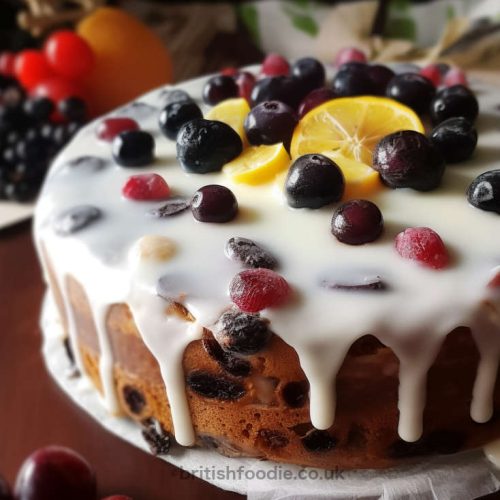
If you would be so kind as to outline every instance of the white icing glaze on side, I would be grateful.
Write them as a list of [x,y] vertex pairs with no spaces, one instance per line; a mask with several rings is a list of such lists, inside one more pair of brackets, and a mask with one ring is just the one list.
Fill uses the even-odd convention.
[[[414,441],[421,436],[427,372],[446,335],[457,326],[470,326],[482,355],[470,414],[476,421],[485,421],[491,416],[492,394],[500,351],[493,331],[498,335],[498,324],[485,326],[482,304],[486,299],[500,306],[500,297],[486,288],[492,269],[499,264],[500,232],[496,230],[499,216],[470,207],[463,192],[477,174],[500,167],[499,133],[492,126],[498,93],[490,87],[476,85],[482,110],[479,122],[479,146],[475,159],[462,165],[448,167],[441,188],[431,193],[386,189],[373,197],[385,217],[385,232],[375,243],[354,247],[340,243],[329,233],[332,206],[316,210],[295,210],[288,207],[273,183],[257,187],[233,184],[222,174],[186,174],[175,160],[175,144],[159,134],[156,114],[162,102],[161,89],[139,99],[148,106],[130,107],[113,114],[140,112],[140,126],[155,136],[157,162],[146,168],[123,168],[113,165],[109,144],[96,141],[94,122],[83,130],[55,162],[36,209],[36,239],[42,242],[57,270],[59,284],[66,275],[74,276],[83,286],[93,305],[102,356],[100,371],[108,406],[114,404],[112,353],[106,337],[104,321],[108,306],[125,301],[130,307],[143,340],[160,365],[173,418],[176,439],[183,445],[194,444],[194,435],[185,390],[182,355],[190,341],[200,338],[203,327],[210,328],[230,303],[227,286],[240,268],[224,256],[224,246],[229,237],[242,236],[262,244],[279,259],[279,270],[295,291],[294,299],[282,308],[263,310],[262,315],[270,320],[273,331],[296,350],[310,385],[310,407],[312,423],[323,430],[335,423],[335,378],[350,345],[364,334],[373,334],[392,349],[400,359],[399,430],[402,439]],[[201,186],[214,183],[226,185],[236,194],[241,210],[236,220],[226,224],[205,224],[196,221],[188,211],[166,219],[156,219],[147,215],[148,210],[163,203],[135,202],[121,198],[121,188],[129,175],[154,171],[165,177],[175,195],[189,197]],[[399,257],[392,246],[395,234],[411,226],[429,226],[439,233],[452,253],[452,265],[442,272],[425,269]],[[81,204],[91,204],[103,210],[102,219],[70,237],[59,237],[52,231],[51,220],[62,210]],[[357,293],[326,289],[318,286],[324,278],[338,276],[380,275],[390,285],[387,292]],[[176,246],[175,256],[166,261],[142,263],[132,251],[140,237],[151,234],[167,236]],[[156,296],[156,280],[166,275],[174,299],[182,303],[197,321],[187,323],[164,313],[168,303]],[[105,159],[105,166],[98,170],[81,164],[72,168],[67,161],[88,154]],[[204,78],[185,83],[182,87],[198,99]]]

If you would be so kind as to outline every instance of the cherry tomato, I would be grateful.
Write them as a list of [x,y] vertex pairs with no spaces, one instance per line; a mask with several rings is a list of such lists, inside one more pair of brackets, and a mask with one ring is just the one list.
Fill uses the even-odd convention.
[[15,54],[11,52],[5,51],[0,54],[0,74],[7,76],[14,76],[14,68],[16,56]]
[[60,75],[72,79],[79,79],[87,75],[92,69],[94,65],[94,54],[91,48],[84,38],[69,30],[63,30],[53,33],[47,40],[44,46],[45,55],[49,63],[55,72]]
[[44,54],[38,50],[28,49],[19,53],[15,61],[15,74],[17,78],[26,89],[30,90],[42,81],[53,75],[53,73],[45,58]]

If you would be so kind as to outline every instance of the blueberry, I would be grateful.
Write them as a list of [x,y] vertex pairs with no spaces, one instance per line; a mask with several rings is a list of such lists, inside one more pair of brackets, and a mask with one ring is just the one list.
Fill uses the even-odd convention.
[[246,392],[244,387],[241,383],[222,377],[211,374],[207,372],[196,371],[191,373],[187,377],[187,384],[190,389],[200,395],[210,399],[229,400],[236,400],[244,396]]
[[345,183],[343,175],[337,164],[325,156],[320,154],[309,154],[300,157],[293,163],[289,170],[285,183],[285,192],[288,203],[291,207],[298,208],[319,208],[327,204],[338,201],[344,193]]
[[482,210],[495,212],[500,214],[500,169],[484,172],[477,177],[476,177],[467,189],[467,196],[470,204]]
[[246,267],[253,268],[261,268],[274,269],[277,265],[276,259],[268,252],[249,239],[237,237],[233,237],[228,240],[225,247],[225,255],[232,260],[240,262]]
[[149,447],[152,454],[156,456],[165,455],[169,452],[172,438],[159,421],[153,418],[147,418],[140,423],[143,425],[142,435]]
[[217,75],[210,78],[204,85],[202,93],[203,100],[206,104],[215,105],[226,99],[233,98],[238,96],[238,87],[233,78],[229,76],[221,75]]
[[412,188],[419,191],[427,191],[437,188],[441,182],[445,167],[444,159],[440,151],[429,139],[419,132],[408,130],[404,130],[386,136],[376,146],[373,157],[373,168],[379,172],[384,183],[392,188]]
[[55,109],[54,104],[49,98],[45,97],[37,97],[26,100],[24,104],[24,109],[26,113],[32,118],[38,122],[43,122],[48,120]]
[[112,155],[117,164],[126,167],[146,166],[150,164],[154,161],[155,147],[155,142],[153,136],[148,132],[140,130],[131,130],[120,133],[113,141],[112,146]]
[[336,209],[332,217],[331,228],[332,234],[341,242],[352,245],[359,245],[374,241],[379,237],[383,229],[383,217],[378,207],[370,201],[364,200],[352,200],[343,204]]
[[386,89],[386,96],[402,103],[411,108],[416,112],[420,114],[426,113],[435,94],[435,88],[431,81],[419,74],[415,73],[404,73],[394,76],[389,82]]
[[186,171],[202,174],[221,170],[222,166],[236,157],[242,152],[242,141],[238,134],[228,125],[222,122],[202,119],[201,118],[190,121],[182,126],[177,135],[177,157],[183,167]]
[[391,81],[395,74],[391,69],[386,66],[382,65],[372,65],[367,68],[368,73],[374,85],[374,93],[377,95],[385,95],[386,93],[388,83]]
[[298,60],[293,64],[291,72],[292,72],[292,76],[299,80],[302,86],[307,87],[307,93],[315,89],[324,85],[325,79],[325,70],[323,64],[316,59],[310,57],[306,57]]
[[472,155],[476,147],[478,138],[476,129],[471,122],[464,118],[460,117],[453,117],[442,122],[433,129],[430,136],[432,142],[436,145],[443,155],[447,163],[454,163],[463,161],[469,159]]
[[438,124],[451,117],[462,117],[472,122],[474,122],[477,117],[479,110],[478,102],[473,92],[463,85],[457,85],[440,90],[430,104],[430,115],[433,123]]
[[88,205],[78,205],[65,210],[59,214],[58,214],[53,223],[54,231],[61,236],[67,236],[72,234],[85,228],[99,219],[103,215],[100,209],[94,206]]
[[186,123],[191,120],[198,118],[203,118],[203,113],[195,102],[191,101],[180,101],[171,103],[165,106],[161,112],[159,118],[159,126],[163,134],[168,138],[174,140],[176,139],[179,129]]
[[278,76],[274,77],[263,78],[257,81],[251,93],[251,99],[252,107],[266,101],[279,101],[285,103],[293,109],[297,109],[303,98],[307,95],[308,91],[307,86],[302,86],[299,79],[285,76]]
[[215,326],[214,336],[224,351],[246,355],[251,355],[263,350],[271,338],[271,331],[269,330],[268,321],[263,319],[258,314],[250,314],[235,310],[226,312],[220,317]]
[[297,116],[293,109],[287,105],[279,101],[265,101],[253,108],[248,114],[245,120],[244,125],[247,138],[250,144],[255,145],[283,143],[288,150],[289,148],[293,132],[298,120]]
[[224,186],[218,185],[208,185],[199,189],[194,195],[191,204],[191,210],[195,218],[201,222],[208,222],[221,223],[230,221],[237,215],[238,209],[238,204],[233,192]]
[[65,119],[69,121],[74,121],[82,123],[86,121],[88,111],[87,106],[84,100],[78,97],[69,97],[62,100],[58,103],[58,110]]
[[160,95],[160,99],[161,99],[164,107],[172,103],[186,102],[193,101],[191,97],[186,91],[179,89],[170,89],[168,90],[163,90]]
[[368,72],[368,66],[361,63],[354,65],[353,63],[349,63],[349,67],[345,65],[339,69],[333,80],[332,87],[334,91],[337,95],[342,97],[364,95],[371,95],[375,93],[375,85]]

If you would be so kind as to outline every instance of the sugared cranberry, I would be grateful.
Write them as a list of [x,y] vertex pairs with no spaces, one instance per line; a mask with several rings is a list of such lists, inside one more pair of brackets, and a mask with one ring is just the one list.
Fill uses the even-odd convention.
[[441,152],[447,163],[455,163],[467,160],[471,157],[476,147],[478,138],[476,129],[472,123],[466,119],[461,117],[454,117],[446,120],[437,125],[432,131],[430,137],[431,140]]
[[238,72],[237,68],[233,67],[224,67],[220,72],[220,74],[224,76],[228,76],[232,77],[236,75]]
[[335,93],[331,88],[326,87],[322,87],[313,90],[306,96],[299,106],[298,111],[299,119],[306,115],[309,111],[322,104],[338,96]]
[[290,66],[287,60],[282,56],[278,54],[272,53],[267,55],[262,64],[261,73],[266,76],[273,76],[288,75],[290,71]]
[[13,500],[13,499],[10,488],[6,480],[1,476],[0,477],[0,500]]
[[238,96],[238,87],[232,77],[223,75],[218,75],[209,79],[204,85],[202,93],[203,100],[206,104],[215,105],[224,100]]
[[373,168],[379,172],[384,183],[392,188],[411,188],[421,191],[428,191],[438,187],[444,174],[445,164],[442,154],[428,138],[419,132],[409,130],[405,130],[390,134],[382,139],[376,146],[373,157]]
[[137,122],[131,118],[123,117],[114,117],[105,119],[99,123],[96,130],[96,134],[99,139],[110,142],[118,135],[123,132],[133,130],[138,130],[139,126]]
[[374,85],[374,93],[377,95],[385,95],[388,83],[390,82],[395,75],[394,71],[388,67],[383,65],[372,65],[367,67],[367,71]]
[[145,166],[153,162],[155,149],[155,142],[153,136],[148,132],[140,130],[128,130],[119,134],[113,139],[112,146],[112,154],[114,159],[119,165],[127,167]]
[[339,67],[343,64],[350,62],[359,62],[366,63],[367,59],[366,54],[361,50],[354,47],[345,47],[338,52],[335,59],[335,66]]
[[237,274],[230,283],[229,290],[231,300],[243,311],[249,313],[254,313],[270,307],[276,307],[284,304],[291,294],[291,290],[286,280],[274,271],[266,269],[248,269]]
[[388,84],[386,91],[387,96],[400,102],[411,108],[416,112],[420,114],[427,112],[429,105],[435,94],[435,88],[431,81],[419,74],[415,73],[403,73],[395,76]]
[[97,495],[95,475],[90,466],[84,458],[70,449],[58,446],[50,446],[36,451],[26,459],[21,468],[16,479],[15,496],[17,500],[95,500]]
[[500,169],[496,169],[481,174],[475,178],[468,188],[467,193],[468,200],[471,205],[482,210],[494,212],[500,214]]
[[246,71],[243,71],[238,73],[233,77],[238,87],[238,96],[244,98],[250,103],[251,99],[251,96],[256,80],[255,76],[251,73]]
[[191,209],[194,217],[201,222],[206,222],[223,223],[231,220],[237,215],[238,209],[238,204],[233,192],[224,186],[218,185],[208,185],[199,189],[195,194],[192,200]]
[[287,105],[279,101],[266,101],[254,107],[247,116],[244,123],[244,126],[247,138],[251,145],[255,145],[283,143],[288,150],[293,132],[298,120],[295,111]]
[[334,212],[331,224],[331,230],[333,235],[341,242],[352,245],[359,245],[374,241],[379,237],[383,229],[383,217],[378,207],[372,202],[365,200],[351,200],[338,207]]
[[463,85],[456,85],[451,87],[445,88],[439,91],[431,103],[430,108],[430,115],[433,123],[437,124],[451,117],[462,117],[472,122],[474,122],[477,117],[479,110],[478,102],[473,92]]
[[304,86],[307,90],[311,91],[323,86],[325,83],[325,70],[323,64],[316,59],[309,57],[298,59],[292,66],[292,74],[300,83],[300,85]]
[[316,209],[330,203],[338,201],[343,195],[345,184],[344,177],[338,165],[326,156],[319,154],[308,154],[300,157],[293,163],[289,170],[285,183],[285,193],[289,206],[296,208],[309,208]]
[[469,85],[468,82],[467,77],[465,72],[459,68],[450,68],[445,74],[443,78],[443,83],[445,87],[451,87],[457,85],[462,85],[467,87]]
[[164,179],[158,174],[150,173],[152,174],[140,174],[129,177],[126,183],[123,187],[122,192],[123,196],[130,199],[139,200],[159,200],[167,198],[170,194],[170,188]]
[[436,64],[430,64],[425,66],[421,69],[419,73],[433,83],[434,86],[437,87],[441,84],[442,76],[440,67]]
[[395,239],[395,247],[400,256],[406,259],[413,260],[426,267],[434,269],[441,269],[447,267],[449,263],[449,255],[446,247],[439,235],[431,229],[426,227],[417,227],[413,228],[409,228],[397,235]]
[[175,140],[180,129],[185,123],[194,119],[203,118],[203,113],[197,104],[193,101],[185,101],[183,102],[175,102],[166,105],[161,112],[159,118],[159,125],[160,129],[165,136],[170,139]]

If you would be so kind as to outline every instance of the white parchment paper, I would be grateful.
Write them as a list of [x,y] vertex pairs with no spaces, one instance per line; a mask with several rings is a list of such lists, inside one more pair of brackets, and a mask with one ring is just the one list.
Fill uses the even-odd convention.
[[[500,490],[500,471],[496,470],[480,450],[444,457],[436,458],[408,466],[382,471],[326,471],[252,459],[228,458],[206,449],[184,448],[174,445],[169,455],[161,457],[166,461],[221,488],[247,495],[250,500],[307,499],[362,500],[470,500]],[[70,378],[69,363],[61,341],[62,329],[54,304],[48,293],[42,310],[41,325],[44,339],[43,354],[48,370],[61,388],[78,405],[109,431],[149,453],[149,449],[141,435],[141,429],[130,420],[109,415],[100,402],[98,394],[85,377]],[[188,478],[186,474],[179,470],[179,476]]]

